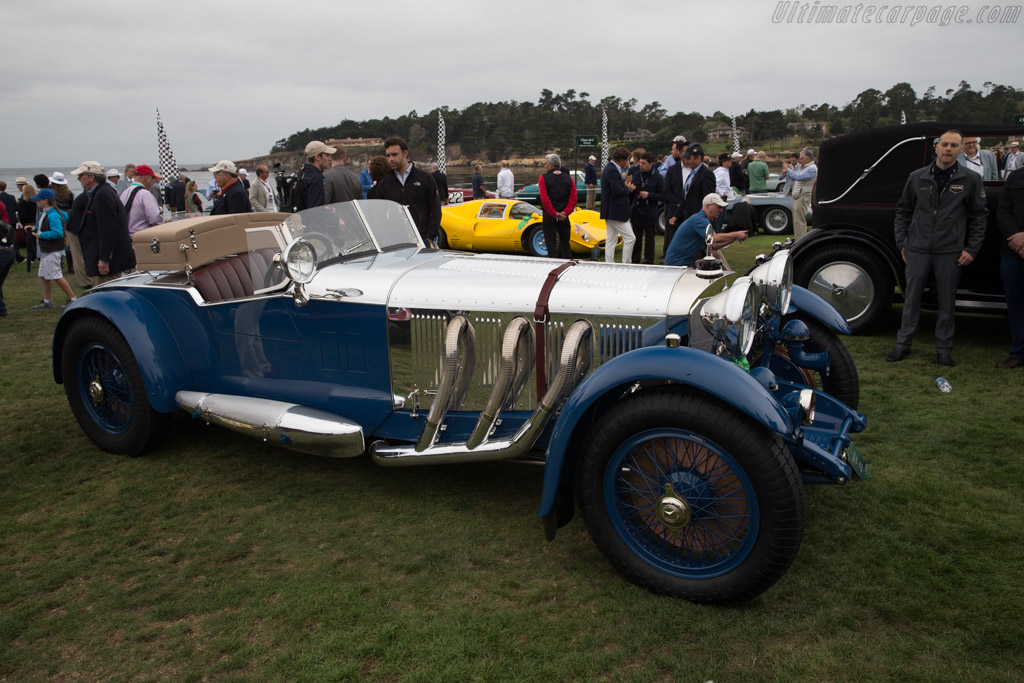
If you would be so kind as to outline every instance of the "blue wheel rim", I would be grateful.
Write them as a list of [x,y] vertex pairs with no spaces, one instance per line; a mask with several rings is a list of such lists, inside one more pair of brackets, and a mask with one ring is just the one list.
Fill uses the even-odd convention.
[[[681,578],[704,579],[722,575],[736,568],[748,557],[756,541],[760,518],[756,495],[749,476],[728,451],[692,432],[680,429],[658,429],[638,433],[619,446],[612,456],[605,472],[602,490],[607,513],[617,534],[642,561],[663,572]],[[689,505],[691,516],[689,523],[680,528],[672,528],[659,519],[656,511],[659,502],[666,493],[666,482]]]
[[124,433],[131,426],[133,415],[133,397],[129,379],[117,357],[105,345],[94,343],[87,346],[79,355],[78,366],[79,389],[82,401],[94,422],[109,433],[116,434]]
[[543,230],[536,230],[531,238],[532,248],[533,251],[540,256],[548,256],[548,252],[544,235]]

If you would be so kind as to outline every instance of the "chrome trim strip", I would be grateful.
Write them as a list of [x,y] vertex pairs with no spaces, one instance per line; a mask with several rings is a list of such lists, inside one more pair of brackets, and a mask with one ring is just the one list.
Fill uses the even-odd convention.
[[917,136],[902,141],[893,146],[880,157],[868,168],[864,170],[860,177],[853,182],[842,194],[835,198],[830,200],[818,200],[818,205],[825,205],[837,202],[844,197],[880,163],[888,155],[897,148],[909,142],[927,140],[927,136]]

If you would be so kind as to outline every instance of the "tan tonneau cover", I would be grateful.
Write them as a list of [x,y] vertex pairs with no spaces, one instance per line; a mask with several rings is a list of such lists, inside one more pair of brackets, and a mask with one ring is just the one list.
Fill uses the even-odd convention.
[[138,269],[150,271],[185,270],[190,271],[229,255],[242,253],[255,248],[280,247],[272,231],[267,231],[265,235],[246,235],[246,229],[251,228],[275,226],[285,221],[292,214],[261,212],[253,213],[196,217],[163,224],[142,230],[134,234],[132,238]]

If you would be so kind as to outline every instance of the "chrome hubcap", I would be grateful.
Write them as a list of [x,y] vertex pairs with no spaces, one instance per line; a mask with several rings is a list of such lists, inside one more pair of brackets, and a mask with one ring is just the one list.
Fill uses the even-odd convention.
[[99,380],[93,380],[89,385],[88,389],[91,400],[97,405],[103,401],[104,395],[103,387]]
[[875,296],[874,285],[870,276],[863,268],[854,263],[846,261],[839,261],[822,266],[811,278],[808,289],[831,303],[848,321],[853,321],[863,315],[869,308]]
[[680,529],[689,524],[691,517],[691,509],[687,503],[674,489],[670,483],[665,483],[665,494],[659,499],[656,510],[657,518],[669,528]]

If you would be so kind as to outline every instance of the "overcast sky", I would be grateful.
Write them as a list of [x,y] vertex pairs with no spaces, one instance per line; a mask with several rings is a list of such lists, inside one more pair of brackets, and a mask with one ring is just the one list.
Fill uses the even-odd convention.
[[[776,22],[793,4],[762,0],[534,1],[341,1],[155,2],[147,0],[89,2],[15,3],[3,0],[5,86],[0,101],[0,167],[73,166],[88,158],[119,167],[127,161],[157,164],[155,111],[158,107],[177,160],[184,164],[246,158],[268,152],[275,141],[296,131],[340,122],[427,112],[442,105],[460,109],[476,101],[536,101],[541,90],[589,92],[592,103],[608,95],[637,99],[639,107],[656,99],[666,110],[735,113],[825,102],[841,107],[867,88],[885,89],[907,80],[920,95],[931,84],[941,93],[965,80],[979,91],[985,81],[1023,88],[1019,50],[1024,16],[1011,23],[979,23],[977,15],[991,1],[956,5],[888,5],[882,18],[896,23],[863,23],[866,12],[883,4],[834,4],[847,23]],[[960,8],[961,23],[928,23]]]

